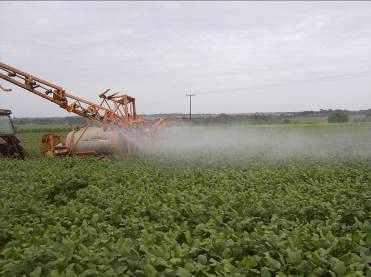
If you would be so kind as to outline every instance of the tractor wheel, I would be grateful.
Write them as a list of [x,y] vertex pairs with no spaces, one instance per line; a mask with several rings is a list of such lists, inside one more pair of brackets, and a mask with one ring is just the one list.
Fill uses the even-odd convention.
[[5,150],[3,154],[5,157],[21,159],[24,160],[25,158],[25,152],[23,148],[20,144],[15,144],[13,145],[8,145],[6,151]]
[[15,153],[14,151],[15,157],[16,157],[23,160],[25,159],[25,153],[24,149],[20,144],[16,144],[15,147]]

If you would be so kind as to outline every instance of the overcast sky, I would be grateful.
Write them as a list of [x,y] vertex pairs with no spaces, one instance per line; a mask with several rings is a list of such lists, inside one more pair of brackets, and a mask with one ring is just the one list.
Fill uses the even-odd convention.
[[[76,95],[92,100],[97,99],[97,95],[108,88],[117,91],[124,91],[137,98],[137,108],[140,113],[186,113],[189,105],[184,90],[191,89],[197,96],[193,98],[194,113],[223,113],[316,110],[322,108],[371,109],[371,2],[189,2],[12,2],[0,2],[0,61],[16,67],[62,86]],[[69,115],[57,106],[0,80],[0,85],[13,88],[13,92],[0,95],[0,107],[12,109],[16,117],[31,116],[64,116]]]

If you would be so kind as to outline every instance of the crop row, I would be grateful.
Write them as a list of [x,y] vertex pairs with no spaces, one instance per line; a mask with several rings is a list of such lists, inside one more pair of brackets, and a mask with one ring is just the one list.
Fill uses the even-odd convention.
[[189,167],[168,167],[138,160],[118,161],[67,158],[20,161],[0,160],[0,276],[7,276],[189,276],[223,276],[322,275],[341,275],[362,276],[371,272],[371,181],[369,161],[351,161],[336,164],[296,163],[257,164],[237,168]]

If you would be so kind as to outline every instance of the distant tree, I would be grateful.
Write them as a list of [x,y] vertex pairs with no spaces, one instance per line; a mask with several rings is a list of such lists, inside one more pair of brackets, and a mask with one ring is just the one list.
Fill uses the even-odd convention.
[[253,120],[257,121],[261,121],[265,122],[269,120],[271,118],[268,115],[256,113],[252,116],[253,118]]
[[349,117],[347,113],[343,111],[336,111],[331,113],[330,113],[328,117],[328,122],[331,123],[340,123],[347,122],[349,121]]
[[233,117],[229,115],[224,113],[219,114],[216,118],[217,122],[225,123],[229,122],[232,118]]

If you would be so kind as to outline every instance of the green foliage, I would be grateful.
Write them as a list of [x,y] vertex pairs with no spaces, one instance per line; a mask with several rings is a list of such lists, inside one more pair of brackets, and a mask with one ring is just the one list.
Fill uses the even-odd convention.
[[342,111],[335,111],[331,113],[330,114],[328,117],[328,122],[331,123],[342,123],[347,122],[349,121],[349,117],[347,113]]
[[370,273],[371,253],[371,197],[370,160],[350,160],[345,162],[299,161],[286,161],[282,163],[241,163],[239,167],[190,167],[160,166],[149,161],[133,160],[124,161],[70,158],[58,159],[0,160],[0,276],[7,276],[269,276],[307,275],[338,276],[362,276]]
[[54,117],[44,118],[46,117],[40,118],[14,118],[14,123],[17,125],[29,126],[30,125],[37,125],[45,127],[56,125],[56,126],[71,125],[77,126],[78,125],[82,125],[86,123],[86,119],[82,117],[78,116],[70,116],[66,117]]

